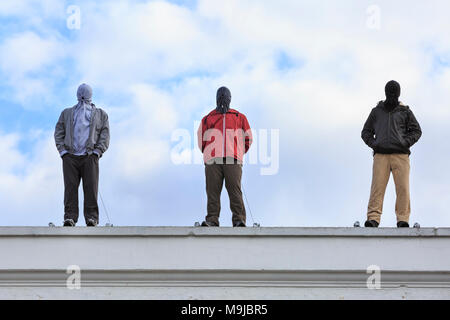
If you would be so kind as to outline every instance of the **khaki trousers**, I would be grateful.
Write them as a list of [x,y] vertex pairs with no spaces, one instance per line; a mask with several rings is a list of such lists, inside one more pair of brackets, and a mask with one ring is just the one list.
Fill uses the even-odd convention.
[[374,220],[380,223],[385,192],[390,176],[390,172],[392,172],[395,184],[397,198],[395,208],[397,218],[397,222],[402,221],[409,222],[410,212],[410,195],[409,184],[410,162],[408,154],[377,154],[374,155],[372,184],[368,208],[368,220]]
[[231,164],[220,164],[214,163],[205,165],[206,186],[207,198],[207,212],[206,221],[211,223],[214,225],[219,226],[219,217],[221,208],[220,197],[224,180],[230,201],[230,208],[232,212],[232,221],[234,226],[238,222],[246,223],[246,213],[241,188],[242,164],[237,163]]

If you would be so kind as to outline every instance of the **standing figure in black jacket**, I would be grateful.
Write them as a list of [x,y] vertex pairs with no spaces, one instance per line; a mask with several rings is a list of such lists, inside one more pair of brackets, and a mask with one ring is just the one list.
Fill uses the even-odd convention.
[[395,208],[397,219],[397,227],[409,227],[410,207],[409,177],[410,169],[410,147],[418,141],[422,134],[420,126],[410,108],[399,101],[400,91],[400,85],[395,81],[389,81],[385,86],[386,100],[378,103],[377,107],[373,108],[365,124],[361,134],[362,138],[367,145],[373,149],[374,155],[372,183],[367,215],[366,227],[378,227],[381,217],[385,192],[391,171],[394,179],[397,195]]

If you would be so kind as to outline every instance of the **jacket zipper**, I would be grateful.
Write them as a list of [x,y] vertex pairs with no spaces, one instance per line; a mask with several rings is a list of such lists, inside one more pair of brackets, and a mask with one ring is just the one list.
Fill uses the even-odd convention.
[[391,112],[389,112],[388,115],[389,116],[388,119],[388,135],[387,133],[388,147],[390,143],[390,142],[391,124]]
[[223,158],[225,158],[225,142],[226,136],[225,132],[226,128],[226,113],[224,113],[223,116]]
[[[94,132],[95,128],[93,127],[95,114],[96,114],[95,109],[95,107],[92,107],[90,123],[90,130],[88,139],[87,143],[86,148],[88,148],[88,143],[89,145],[92,140],[92,139]],[[94,147],[93,145],[91,151],[93,151]]]
[[71,111],[70,120],[70,129],[71,139],[70,152],[73,152],[74,150],[74,108],[76,107],[73,107]]

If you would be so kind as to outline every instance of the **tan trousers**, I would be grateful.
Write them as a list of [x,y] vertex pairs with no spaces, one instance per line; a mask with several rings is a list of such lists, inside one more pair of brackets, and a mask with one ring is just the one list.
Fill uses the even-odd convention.
[[392,172],[395,184],[397,198],[395,208],[397,218],[397,222],[402,221],[409,222],[410,212],[410,197],[409,184],[410,162],[408,154],[380,154],[376,153],[374,157],[373,168],[373,173],[370,197],[368,207],[368,220],[374,220],[380,222],[383,206],[385,192],[390,176],[390,172]]

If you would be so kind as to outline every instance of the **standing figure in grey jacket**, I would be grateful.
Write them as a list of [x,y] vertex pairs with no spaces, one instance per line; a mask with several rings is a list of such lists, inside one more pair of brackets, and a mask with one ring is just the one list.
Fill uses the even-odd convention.
[[96,107],[92,102],[92,90],[90,86],[83,84],[78,87],[77,96],[78,102],[75,106],[66,109],[62,112],[56,125],[54,134],[56,146],[63,162],[63,170],[65,191],[64,194],[64,226],[75,226],[78,220],[79,213],[78,202],[78,190],[81,180],[83,180],[84,202],[84,215],[87,226],[96,226],[99,221],[98,198],[99,166],[99,159],[108,148],[110,137],[109,122],[107,113],[101,109]]

